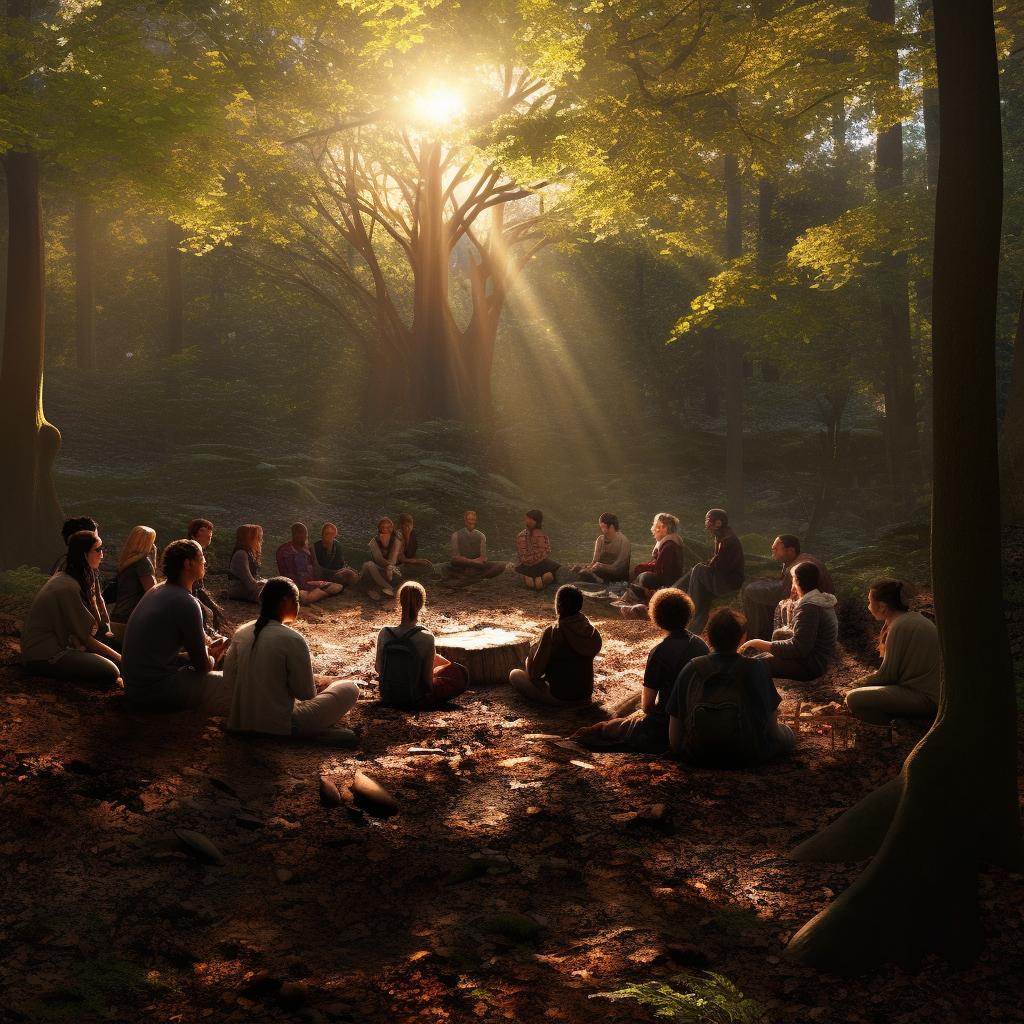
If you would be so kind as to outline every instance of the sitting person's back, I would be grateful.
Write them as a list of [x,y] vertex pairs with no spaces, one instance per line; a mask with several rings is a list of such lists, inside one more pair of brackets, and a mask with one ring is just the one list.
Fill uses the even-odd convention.
[[469,684],[469,675],[464,666],[451,662],[435,652],[434,635],[418,622],[425,604],[426,592],[420,583],[407,581],[400,587],[397,595],[401,611],[401,624],[383,627],[378,635],[375,669],[378,675],[381,700],[406,703],[416,700],[438,703],[465,692]]
[[699,765],[710,767],[743,767],[753,765],[792,748],[795,742],[792,730],[778,722],[777,713],[781,700],[770,674],[760,660],[742,657],[738,650],[745,634],[746,623],[743,616],[726,607],[715,609],[708,620],[707,633],[713,652],[710,656],[694,658],[681,672],[668,703],[670,744],[672,751]]
[[154,530],[145,526],[138,526],[132,529],[120,553],[118,564],[116,601],[111,612],[111,629],[115,636],[123,641],[126,625],[145,593],[156,585],[156,572],[154,563],[156,535]]
[[280,735],[316,736],[339,721],[358,699],[358,686],[350,681],[319,679],[314,675],[308,644],[303,636],[290,626],[299,613],[298,585],[286,578],[278,577],[268,581],[261,592],[261,617],[236,629],[224,662],[225,684],[233,693],[228,729]]
[[555,599],[556,623],[547,627],[532,647],[525,669],[515,669],[510,674],[510,681],[519,693],[528,699],[555,705],[578,704],[590,701],[594,685],[593,662],[602,645],[601,635],[582,611],[583,593],[571,584],[559,588]]
[[[813,562],[803,562],[793,567],[793,602],[789,609],[791,626],[776,630],[771,641],[753,639],[744,643],[744,649],[753,649],[767,655],[763,660],[773,678],[783,678],[798,681],[810,681],[821,677],[835,659],[838,651],[838,620],[835,612],[836,598],[817,589],[819,580],[819,570]],[[786,602],[780,602],[781,610]]]

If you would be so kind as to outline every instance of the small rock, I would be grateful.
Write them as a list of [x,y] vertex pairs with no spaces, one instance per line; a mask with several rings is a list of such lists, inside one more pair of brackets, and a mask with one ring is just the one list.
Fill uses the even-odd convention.
[[388,817],[399,812],[398,804],[394,797],[382,786],[370,777],[361,771],[356,771],[351,787],[354,803],[372,816]]
[[320,776],[319,781],[319,794],[321,803],[327,806],[337,806],[341,804],[342,798],[338,788],[334,781],[326,776]]
[[296,1007],[308,997],[309,993],[309,987],[304,981],[298,980],[293,981],[284,981],[281,985],[278,994],[280,1000],[292,1007]]
[[280,883],[285,884],[294,879],[294,873],[286,869],[280,868],[275,870],[275,875]]
[[266,822],[252,815],[244,813],[239,813],[235,815],[235,823],[240,827],[250,830],[256,830],[265,827]]
[[229,784],[217,778],[209,777],[210,785],[219,790],[234,798],[238,798],[238,794],[234,788]]
[[225,859],[217,847],[205,836],[200,833],[184,829],[177,829],[174,833],[186,851],[199,859],[205,860],[216,865],[221,865],[225,864]]

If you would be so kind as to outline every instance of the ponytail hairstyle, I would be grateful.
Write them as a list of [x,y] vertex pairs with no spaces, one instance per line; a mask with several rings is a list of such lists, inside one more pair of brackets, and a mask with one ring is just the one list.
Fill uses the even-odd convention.
[[64,573],[78,582],[83,602],[97,621],[101,621],[97,598],[95,576],[87,561],[87,556],[99,539],[98,534],[90,530],[83,530],[73,533],[68,539],[68,552]]
[[[889,578],[880,578],[875,580],[870,584],[869,593],[874,595],[876,601],[886,605],[893,611],[905,612],[909,610],[908,601],[917,593],[917,588],[911,583],[899,579]],[[883,658],[889,629],[888,621],[882,627],[879,638],[879,653]]]
[[400,586],[397,597],[404,616],[410,616],[414,613],[419,614],[425,604],[426,592],[422,585],[414,581],[407,581]]
[[254,646],[262,629],[271,621],[281,621],[278,616],[281,602],[292,596],[298,603],[299,595],[299,590],[296,584],[289,578],[280,576],[269,579],[261,591],[260,599],[261,611],[254,627]]

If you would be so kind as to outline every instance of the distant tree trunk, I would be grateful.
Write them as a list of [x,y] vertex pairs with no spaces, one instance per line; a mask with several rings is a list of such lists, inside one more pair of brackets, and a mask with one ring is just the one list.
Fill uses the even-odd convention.
[[[913,487],[924,483],[917,418],[908,283],[905,253],[883,260],[884,282],[881,314],[885,349],[884,361],[886,434],[895,504],[903,511],[908,511],[913,501]],[[881,195],[901,188],[903,179],[902,125],[898,123],[876,136],[875,175],[876,191]],[[869,17],[888,25],[896,25],[895,0],[868,0]],[[892,50],[893,75],[899,78],[899,63],[897,51]]]
[[[915,974],[923,956],[934,952],[961,968],[976,957],[983,944],[978,902],[979,861],[1017,872],[1024,870],[1017,785],[1017,720],[1012,663],[1002,603],[996,436],[995,337],[1002,198],[1002,163],[998,74],[992,8],[990,0],[934,0],[943,135],[937,196],[934,253],[933,397],[943,415],[936,417],[932,545],[934,598],[942,664],[942,694],[936,723],[906,760],[901,775],[865,799],[790,855],[798,860],[873,860],[849,889],[794,936],[788,951],[821,972],[852,974],[890,961]],[[964,586],[963,542],[965,523],[971,526],[970,586]]]
[[1008,400],[1000,435],[1000,492],[1002,522],[1006,525],[1024,525],[1024,291],[1022,293],[1014,342]]
[[62,549],[60,531],[64,518],[53,480],[53,464],[61,444],[60,432],[45,419],[42,402],[45,332],[45,287],[43,226],[38,163],[35,153],[8,151],[2,158],[7,184],[8,220],[7,284],[4,339],[0,363],[0,478],[3,482],[3,499],[0,503],[0,570],[27,564],[48,570]]
[[175,355],[181,352],[184,346],[184,314],[182,268],[182,254],[179,247],[183,237],[182,229],[171,221],[167,221],[165,230],[167,320],[166,325],[166,356]]
[[704,396],[704,411],[707,416],[716,418],[720,415],[718,351],[714,335],[710,332],[705,332],[701,342],[702,375]]
[[[772,226],[772,213],[778,190],[774,182],[769,177],[761,177],[759,181],[758,204],[758,257],[763,269],[767,268],[773,249]],[[763,380],[776,383],[779,379],[778,367],[769,361],[763,361],[761,367]]]
[[95,370],[96,362],[94,318],[95,302],[93,232],[93,213],[91,204],[86,200],[79,199],[75,201],[74,218],[77,365],[80,370]]
[[[742,519],[744,511],[743,444],[743,379],[744,375],[743,344],[741,339],[729,336],[725,341],[726,351],[726,491],[725,500],[731,523]],[[742,256],[742,195],[738,157],[728,153],[725,157],[724,171],[727,205],[725,256],[732,261]]]
[[[930,84],[926,74],[923,90],[923,116],[926,151],[926,178],[929,190],[933,190],[937,184],[939,149],[939,99],[937,86]],[[930,47],[934,42],[934,17],[932,0],[919,0],[918,8],[921,25],[920,37],[923,45]]]
[[825,428],[822,438],[820,486],[805,540],[808,547],[813,546],[822,524],[835,505],[841,458],[841,425],[850,390],[849,385],[842,385],[830,394],[816,398],[819,412]]

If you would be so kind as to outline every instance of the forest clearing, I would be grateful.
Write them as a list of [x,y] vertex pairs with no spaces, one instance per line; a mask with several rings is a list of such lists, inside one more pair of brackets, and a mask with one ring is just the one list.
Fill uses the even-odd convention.
[[[151,716],[126,713],[121,695],[26,677],[18,661],[11,615],[3,618],[3,811],[18,835],[0,848],[5,905],[1,1003],[10,1020],[240,1020],[349,1021],[654,1020],[653,1011],[632,999],[609,1002],[591,995],[713,970],[782,1021],[951,1022],[1024,1019],[1020,971],[1024,881],[993,869],[980,877],[987,950],[972,969],[955,974],[933,957],[914,978],[888,966],[853,980],[822,975],[785,957],[787,939],[861,870],[861,864],[800,864],[786,859],[789,850],[894,773],[924,731],[905,720],[895,733],[861,724],[849,745],[809,728],[792,753],[751,771],[712,772],[638,754],[593,753],[563,738],[639,686],[655,627],[623,620],[600,600],[585,607],[606,638],[593,707],[580,711],[531,707],[507,685],[478,689],[420,714],[380,705],[370,688],[344,722],[360,736],[356,751],[225,732],[223,721],[191,713]],[[394,613],[355,592],[308,609],[296,625],[309,642],[317,670],[371,682],[375,633]],[[552,617],[551,594],[527,595],[508,574],[464,591],[428,586],[427,621],[435,631],[482,624],[535,633]],[[802,703],[842,702],[843,687],[877,660],[870,621],[861,598],[851,598],[842,616],[843,661],[813,687],[780,684],[784,715]],[[386,818],[320,802],[320,775],[344,787],[361,769],[393,793],[399,813]],[[1005,532],[1009,589],[1024,581],[1024,548],[1019,530]],[[188,850],[174,834],[182,828],[204,834],[225,858],[219,866]],[[1013,646],[1024,646],[1024,601],[1007,603]],[[247,609],[228,603],[240,622]],[[930,608],[927,591],[914,604]]]

